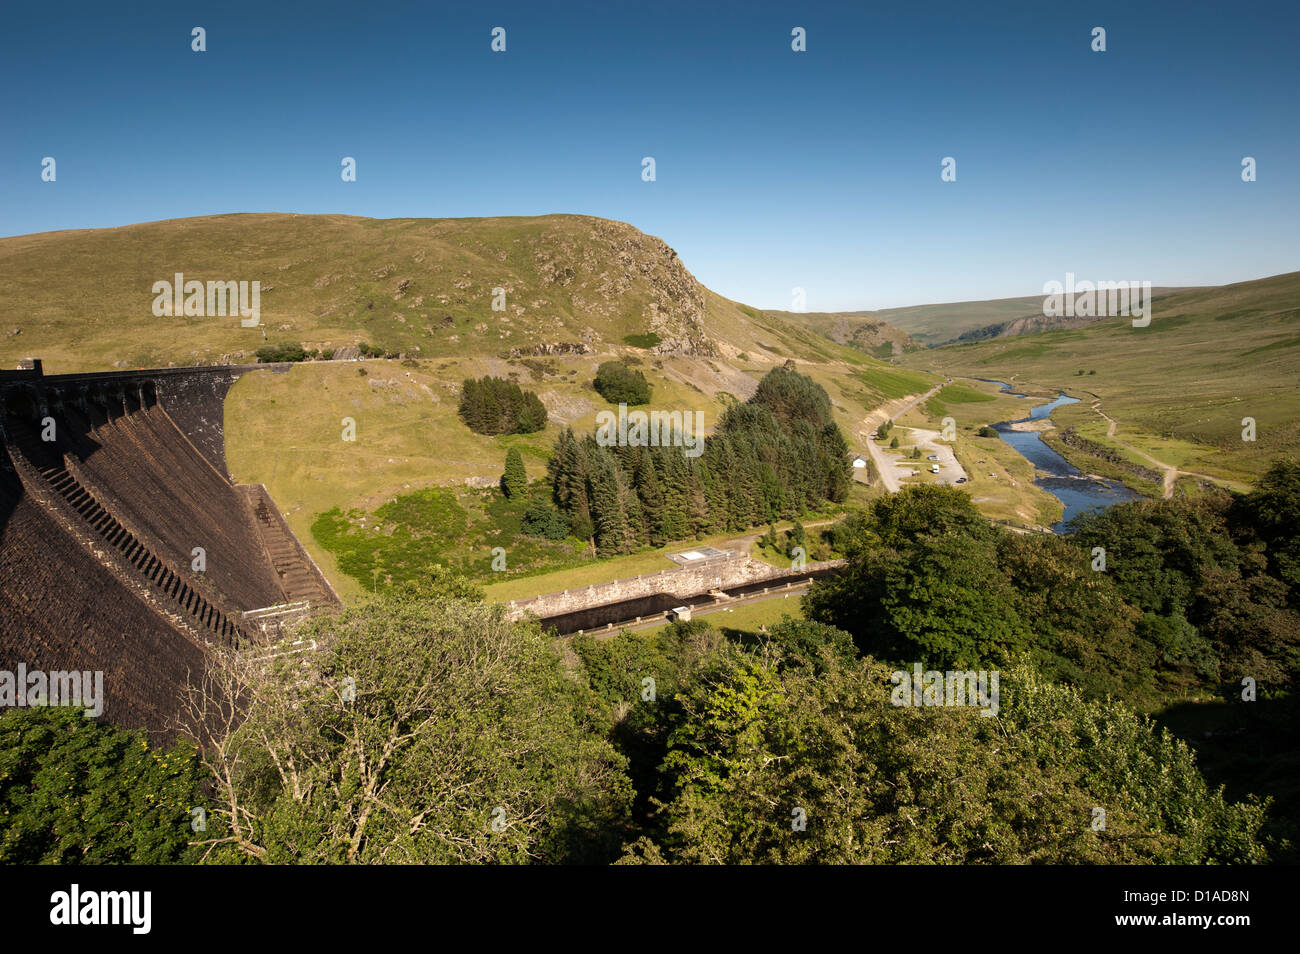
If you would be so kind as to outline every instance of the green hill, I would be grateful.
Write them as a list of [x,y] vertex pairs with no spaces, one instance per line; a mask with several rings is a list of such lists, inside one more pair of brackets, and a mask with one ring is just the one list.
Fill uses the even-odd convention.
[[[1154,301],[1150,326],[1135,329],[1128,318],[1106,318],[1081,328],[946,346],[902,357],[902,364],[957,375],[1004,380],[1046,388],[1060,388],[1084,400],[1078,405],[1062,409],[1052,416],[1059,426],[1073,425],[1086,438],[1106,442],[1108,425],[1091,407],[1098,400],[1102,411],[1119,422],[1118,437],[1163,461],[1187,470],[1246,481],[1259,474],[1276,455],[1300,451],[1300,271],[1253,281],[1176,292]],[[1256,421],[1256,441],[1242,440],[1243,417]]]
[[[0,239],[0,361],[11,368],[21,356],[42,356],[49,372],[248,360],[265,342],[294,341],[310,348],[331,349],[367,343],[390,352],[419,356],[582,352],[633,343],[659,354],[722,355],[728,348],[762,354],[770,340],[773,358],[791,352],[790,330],[770,321],[753,324],[740,307],[699,285],[667,244],[624,223],[573,215],[516,218],[379,220],[336,215],[241,214],[155,222],[118,228],[48,233]],[[243,328],[236,317],[154,317],[155,281],[172,281],[176,272],[189,281],[259,281],[261,328]]]
[[919,350],[923,345],[906,332],[875,317],[858,314],[832,313],[801,313],[778,311],[765,312],[787,322],[807,328],[838,343],[848,345],[880,359],[887,360],[909,351]]
[[[920,344],[932,346],[956,340],[964,335],[991,337],[1038,332],[1049,322],[1042,317],[1043,294],[1013,298],[918,305],[864,312],[850,312],[835,316],[844,319],[872,319],[886,323],[907,334]],[[1151,289],[1154,300],[1182,290],[1162,287]]]
[[[265,343],[293,342],[324,353],[365,343],[401,360],[306,361],[284,374],[252,373],[239,380],[226,400],[226,458],[237,481],[265,483],[295,531],[343,593],[357,588],[313,530],[321,513],[369,513],[432,488],[448,489],[442,510],[464,509],[469,528],[457,556],[484,555],[520,515],[491,511],[480,488],[496,484],[508,447],[519,448],[531,479],[542,478],[555,436],[564,425],[589,431],[605,402],[590,385],[600,363],[613,357],[633,363],[652,383],[654,407],[700,413],[709,432],[727,405],[750,397],[763,373],[789,360],[828,390],[837,422],[852,441],[867,414],[887,399],[932,388],[932,376],[898,369],[792,320],[727,300],[698,283],[667,244],[624,223],[570,214],[528,218],[374,220],[344,216],[252,214],[208,217],[0,239],[0,366],[14,367],[23,356],[44,358],[46,373],[224,362],[250,362]],[[536,434],[488,437],[471,432],[455,414],[461,382],[486,375],[510,378],[537,394],[549,411],[547,429]],[[242,328],[239,316],[154,317],[154,284],[178,273],[190,281],[260,281],[261,328]],[[511,567],[563,565],[564,554],[517,549]],[[355,420],[356,441],[341,440],[342,419]],[[505,289],[505,311],[492,309],[496,288]]]

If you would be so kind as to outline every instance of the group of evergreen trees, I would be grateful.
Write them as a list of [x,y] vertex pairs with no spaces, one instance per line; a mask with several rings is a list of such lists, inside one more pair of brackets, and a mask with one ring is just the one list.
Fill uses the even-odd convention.
[[821,386],[787,366],[770,371],[751,400],[727,409],[699,457],[686,457],[681,446],[602,446],[593,435],[578,437],[567,429],[561,433],[548,468],[556,504],[567,517],[574,536],[593,540],[598,556],[608,556],[703,533],[743,529],[777,519],[790,518],[826,503],[844,501],[852,478],[847,444],[831,417],[830,400]]
[[481,379],[466,379],[463,384],[459,408],[460,418],[476,433],[487,435],[536,432],[545,428],[548,413],[536,394],[523,390],[514,382],[496,377],[486,376]]
[[652,387],[641,372],[630,368],[618,361],[610,361],[600,364],[592,386],[611,404],[626,404],[630,406],[647,404],[651,401]]

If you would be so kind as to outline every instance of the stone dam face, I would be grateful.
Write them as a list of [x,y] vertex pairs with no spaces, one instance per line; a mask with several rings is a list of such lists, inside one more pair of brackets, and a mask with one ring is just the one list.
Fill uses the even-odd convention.
[[248,650],[274,640],[278,621],[338,603],[337,596],[289,528],[263,486],[235,486],[226,472],[222,407],[229,386],[254,366],[44,376],[38,362],[33,370],[0,373],[0,672],[103,671],[103,719],[120,726],[145,729],[159,738],[172,735],[187,686],[199,684],[214,649]]

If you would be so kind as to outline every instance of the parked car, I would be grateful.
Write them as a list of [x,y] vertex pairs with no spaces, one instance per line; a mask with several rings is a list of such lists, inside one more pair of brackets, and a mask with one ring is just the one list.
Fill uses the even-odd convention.
[[967,482],[967,477],[960,477],[956,479],[955,483],[959,484]]
[[938,455],[929,455],[927,459],[930,461],[939,461],[940,459]]

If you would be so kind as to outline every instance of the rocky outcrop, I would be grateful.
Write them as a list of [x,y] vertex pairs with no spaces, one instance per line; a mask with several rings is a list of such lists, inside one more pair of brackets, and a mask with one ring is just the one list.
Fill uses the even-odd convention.
[[611,315],[635,308],[644,324],[642,333],[655,333],[661,341],[651,349],[660,354],[715,356],[717,352],[706,330],[706,302],[704,289],[681,262],[675,251],[660,239],[620,222],[594,219],[584,241],[572,238],[571,230],[552,229],[544,234],[535,251],[536,265],[543,282],[570,290],[576,309]]

